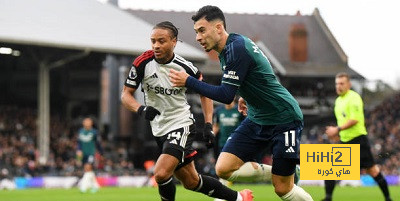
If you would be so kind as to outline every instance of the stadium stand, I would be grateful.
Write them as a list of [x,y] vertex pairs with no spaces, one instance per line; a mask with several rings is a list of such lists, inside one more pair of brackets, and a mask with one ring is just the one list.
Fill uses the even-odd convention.
[[371,140],[373,149],[373,153],[376,157],[377,164],[382,164],[381,168],[385,175],[399,175],[400,171],[400,141],[397,139],[400,139],[400,92],[390,97],[385,100],[371,111],[367,113],[366,122],[370,140]]
[[[37,129],[36,124],[37,118],[35,109],[24,107],[20,107],[13,105],[2,105],[0,108],[0,171],[8,173],[0,177],[25,177],[48,176],[82,176],[81,170],[78,166],[75,154],[77,143],[77,137],[76,132],[79,126],[67,121],[58,115],[52,115],[51,119],[50,136],[50,156],[48,162],[42,166],[38,161],[38,150],[36,144]],[[145,170],[136,169],[132,161],[129,161],[128,150],[108,142],[102,141],[105,152],[104,157],[98,157],[96,165],[96,170],[102,175],[145,175]]]

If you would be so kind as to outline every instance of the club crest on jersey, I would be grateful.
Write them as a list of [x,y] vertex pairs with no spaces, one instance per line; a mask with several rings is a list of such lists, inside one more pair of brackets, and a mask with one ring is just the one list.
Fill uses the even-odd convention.
[[132,67],[129,73],[129,78],[131,79],[135,79],[137,76],[136,68],[134,67]]

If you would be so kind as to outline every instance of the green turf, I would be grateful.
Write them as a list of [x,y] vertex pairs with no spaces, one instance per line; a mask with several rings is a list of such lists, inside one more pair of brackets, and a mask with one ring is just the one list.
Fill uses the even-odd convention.
[[[103,188],[98,192],[94,194],[89,193],[85,194],[81,194],[76,188],[66,190],[64,189],[33,189],[6,191],[0,189],[0,201],[159,201],[159,198],[157,188]],[[334,200],[339,201],[379,201],[384,200],[381,192],[378,187],[336,187],[334,195]],[[254,191],[255,201],[274,200],[280,200],[274,193],[271,185],[235,185],[231,188],[238,190],[248,188]],[[176,201],[212,201],[213,199],[202,194],[189,191],[184,189],[178,185]],[[315,201],[318,201],[322,199],[324,195],[324,191],[322,187],[304,187],[304,189],[310,193]],[[396,201],[400,196],[400,186],[392,186],[390,189],[392,196]]]

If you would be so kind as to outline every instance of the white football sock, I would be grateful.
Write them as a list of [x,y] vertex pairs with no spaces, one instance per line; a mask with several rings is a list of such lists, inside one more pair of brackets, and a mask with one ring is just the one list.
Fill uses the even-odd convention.
[[228,186],[229,182],[230,181],[220,178],[219,179],[219,180],[223,185]]
[[96,180],[96,177],[94,172],[92,171],[88,171],[90,172],[85,172],[80,182],[80,186],[79,186],[81,191],[84,192],[85,192],[90,189],[95,189],[96,191],[100,187]]
[[305,191],[300,187],[299,187],[296,185],[294,185],[294,186],[290,192],[289,192],[285,195],[280,198],[284,201],[313,201],[312,197]]
[[267,181],[271,181],[271,174],[272,166],[264,164],[260,164],[255,162],[245,162],[239,169],[232,173],[232,175],[226,180],[231,181],[254,182]]
[[238,193],[237,200],[235,201],[243,201],[243,199],[239,191]]

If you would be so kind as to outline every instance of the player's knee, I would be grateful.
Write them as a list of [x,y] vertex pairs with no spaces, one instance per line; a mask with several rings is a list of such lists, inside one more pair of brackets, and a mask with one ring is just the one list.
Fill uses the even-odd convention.
[[198,187],[200,180],[199,175],[197,174],[188,174],[183,177],[179,177],[181,178],[179,179],[184,187],[185,188],[191,190],[193,190]]
[[290,182],[285,182],[273,181],[273,183],[274,189],[276,194],[281,197],[281,196],[285,195],[289,192],[290,192],[293,187]]
[[171,173],[170,173],[164,169],[161,169],[159,170],[154,173],[155,179],[157,183],[163,182],[167,180],[172,176]]
[[285,195],[289,192],[290,192],[291,189],[287,186],[279,185],[280,186],[275,186],[275,193],[280,197],[284,196]]
[[226,180],[232,175],[232,172],[228,169],[221,165],[219,165],[217,164],[215,168],[216,169],[216,173],[218,177]]

